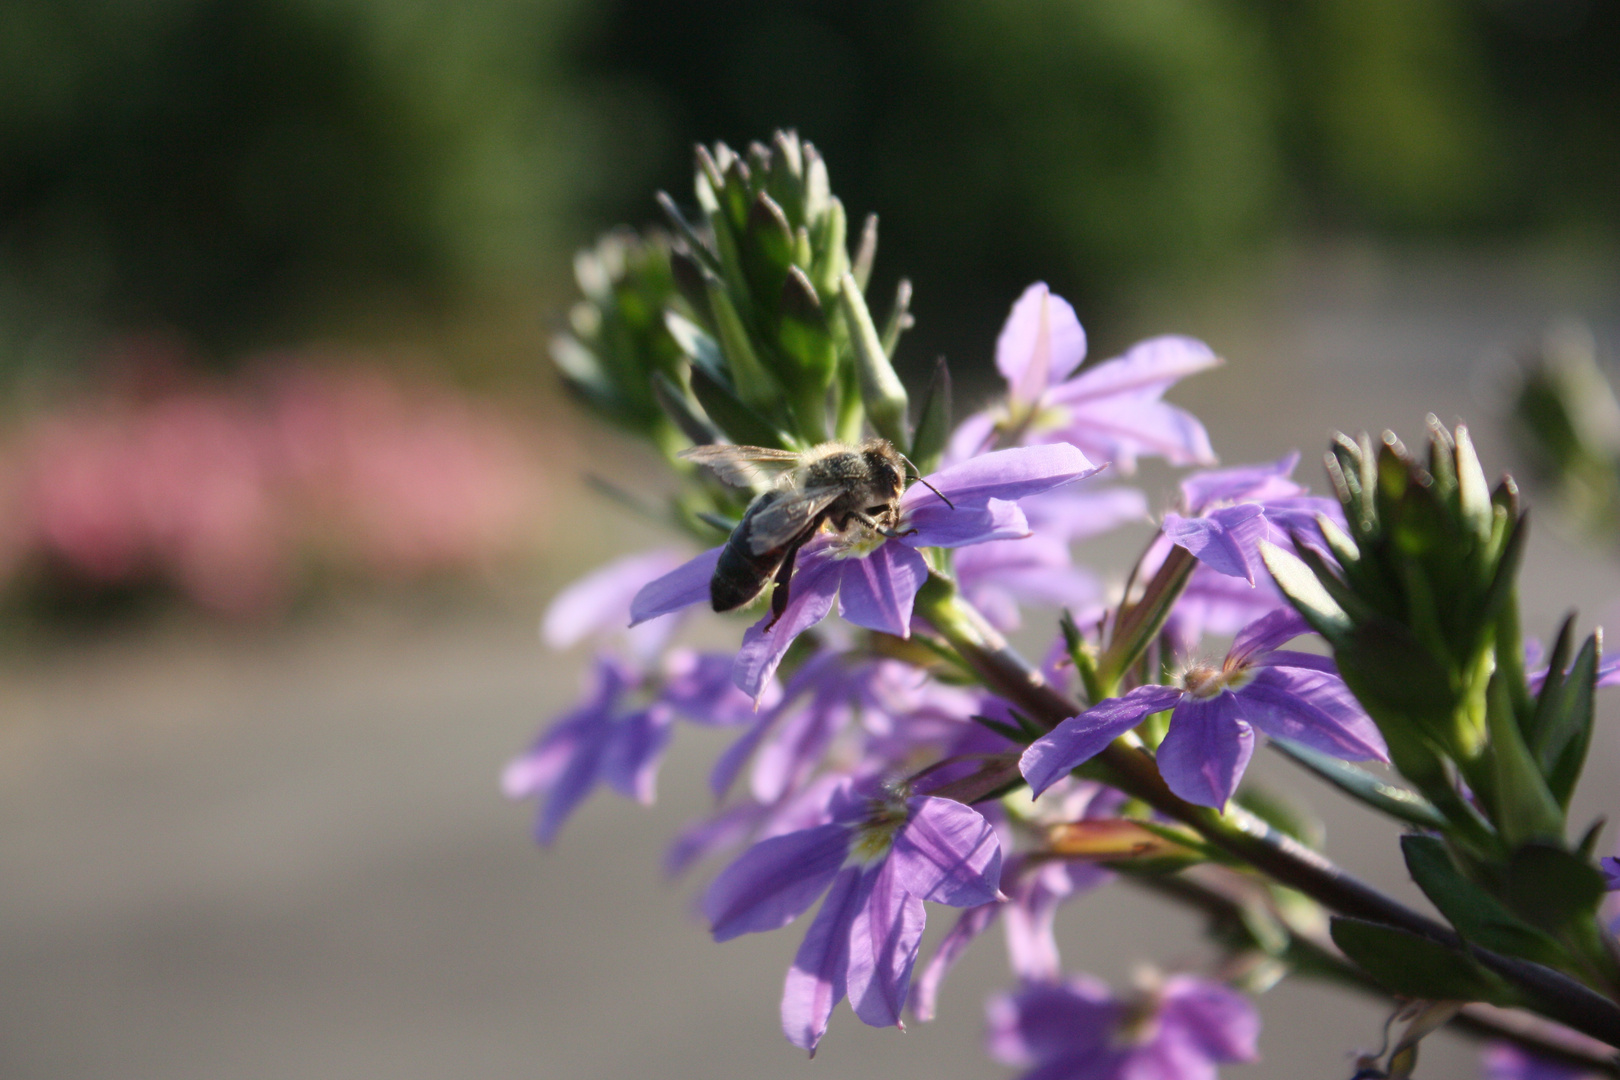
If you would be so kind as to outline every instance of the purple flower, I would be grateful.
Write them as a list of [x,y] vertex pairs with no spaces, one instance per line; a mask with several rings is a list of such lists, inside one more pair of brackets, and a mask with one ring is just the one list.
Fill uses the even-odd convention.
[[999,630],[1012,631],[1020,627],[1020,602],[1067,609],[1083,624],[1102,614],[1104,589],[1094,573],[1073,563],[1069,545],[1134,520],[1147,520],[1146,498],[1134,489],[1120,487],[1083,491],[1061,488],[1021,503],[1034,535],[1016,541],[996,541],[960,550],[953,564],[959,589]]
[[1292,739],[1347,760],[1387,759],[1387,750],[1375,726],[1350,693],[1327,658],[1276,648],[1309,628],[1291,608],[1268,615],[1240,631],[1221,666],[1194,665],[1180,677],[1178,686],[1146,685],[1092,707],[1031,744],[1021,759],[1021,769],[1036,795],[1153,713],[1173,708],[1168,732],[1157,751],[1158,766],[1170,789],[1186,801],[1219,808],[1232,796],[1254,750],[1254,727],[1270,735]]
[[[1004,863],[1002,886],[1008,897],[965,910],[940,943],[917,982],[912,1008],[919,1020],[930,1021],[935,1017],[938,993],[946,976],[971,943],[999,919],[1003,922],[1010,969],[1025,982],[1056,982],[1060,976],[1061,962],[1054,932],[1056,913],[1064,903],[1111,879],[1113,873],[1097,863],[1071,859],[1044,859],[1015,855]],[[1035,822],[1053,824],[1112,817],[1117,813],[1124,796],[1113,790],[1091,782],[1075,782],[1057,806],[1034,806]],[[1003,835],[1003,847],[1009,847],[1010,837]]]
[[626,709],[624,700],[641,681],[635,671],[613,657],[600,656],[594,668],[593,684],[582,703],[555,723],[526,752],[507,765],[502,778],[503,790],[512,799],[543,796],[535,830],[540,844],[550,844],[563,823],[600,781],[622,794],[650,805],[654,798],[657,766],[667,745],[673,713],[668,707],[656,703],[643,709]]
[[1272,463],[1191,474],[1180,483],[1187,514],[1166,513],[1163,529],[1166,538],[1189,551],[1212,570],[1256,584],[1257,570],[1262,569],[1257,547],[1263,539],[1287,547],[1296,533],[1303,539],[1320,536],[1316,516],[1323,514],[1343,526],[1342,511],[1335,500],[1308,495],[1308,489],[1289,479],[1300,457],[1295,451]]
[[[684,560],[680,552],[670,549],[659,549],[611,561],[565,588],[552,600],[541,622],[541,639],[554,649],[565,649],[588,637],[603,637],[613,633],[624,633],[633,599],[643,586],[680,565]],[[677,620],[666,619],[634,628],[625,635],[632,654],[647,663],[660,652],[674,630]]]
[[512,799],[539,797],[541,801],[535,829],[539,843],[550,844],[563,823],[599,782],[623,795],[651,805],[655,797],[656,776],[677,715],[711,727],[737,723],[753,715],[753,703],[729,684],[729,658],[697,655],[687,650],[676,650],[667,657],[662,671],[650,674],[610,655],[598,655],[582,703],[551,725],[526,751],[507,765],[502,778],[503,791]]
[[1596,1080],[1597,1073],[1566,1064],[1535,1056],[1514,1044],[1503,1041],[1493,1041],[1484,1048],[1482,1059],[1482,1075],[1485,1080]]
[[1063,442],[1073,444],[1096,460],[1107,461],[1130,473],[1140,455],[1162,456],[1173,464],[1213,463],[1214,457],[1202,425],[1190,414],[1159,399],[1180,378],[1221,363],[1206,345],[1188,337],[1163,336],[1138,343],[1123,356],[1098,364],[1070,378],[1086,356],[1086,337],[1071,306],[1042,283],[1031,285],[1015,303],[997,341],[996,364],[1009,385],[1005,404],[970,417],[954,432],[947,459],[960,461],[982,452],[998,438],[1024,444]]
[[[801,548],[788,602],[778,621],[767,616],[746,632],[732,673],[737,686],[755,697],[763,690],[795,637],[827,617],[836,599],[842,617],[857,625],[906,638],[916,593],[928,576],[928,565],[916,549],[930,547],[952,548],[1030,535],[1026,520],[1015,501],[1091,475],[1098,470],[1073,446],[1059,444],[994,452],[944,469],[927,479],[949,501],[949,505],[921,483],[909,487],[900,499],[898,531],[907,534],[892,541],[857,524],[845,533],[822,533]],[[721,549],[715,548],[649,584],[637,594],[630,610],[635,624],[709,599],[709,581]]]
[[846,793],[835,805],[829,823],[759,841],[721,873],[702,902],[716,941],[786,926],[827,893],[788,972],[781,1009],[784,1032],[791,1043],[814,1053],[835,1005],[847,995],[858,1017],[871,1026],[898,1026],[925,922],[924,899],[961,908],[986,903],[997,894],[1002,853],[992,828],[978,812],[958,802],[927,796],[862,798]]
[[988,1052],[1000,1062],[1029,1068],[1022,1080],[1215,1080],[1217,1064],[1256,1061],[1260,1020],[1249,1000],[1222,984],[1195,976],[1174,976],[1130,1001],[1114,997],[1104,984],[1085,976],[1058,983],[1034,983],[989,1001]]

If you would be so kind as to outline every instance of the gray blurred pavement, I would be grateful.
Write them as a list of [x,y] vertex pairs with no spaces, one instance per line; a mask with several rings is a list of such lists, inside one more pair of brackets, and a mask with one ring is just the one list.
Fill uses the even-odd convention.
[[[714,945],[689,913],[693,887],[661,880],[658,855],[679,824],[708,805],[702,776],[720,741],[683,728],[652,812],[600,793],[568,825],[552,851],[529,841],[529,808],[504,803],[496,787],[500,765],[575,695],[582,657],[547,655],[535,638],[536,603],[427,612],[404,607],[333,610],[265,636],[166,626],[71,648],[0,655],[0,1075],[5,1080],[218,1080],[222,1078],[729,1077],[980,1077],[1005,1075],[979,1052],[983,996],[1007,983],[998,933],[978,944],[946,989],[938,1022],[901,1033],[866,1029],[842,1008],[817,1060],[809,1064],[777,1034],[776,999],[801,928]],[[1490,469],[1510,464],[1475,390],[1480,357],[1530,341],[1549,317],[1576,307],[1615,345],[1615,296],[1587,282],[1574,292],[1533,268],[1475,273],[1337,263],[1301,270],[1256,312],[1168,328],[1205,333],[1233,363],[1176,393],[1202,416],[1228,462],[1305,449],[1300,475],[1320,484],[1314,458],[1331,426],[1392,425],[1415,439],[1424,410],[1473,418]],[[1263,1064],[1227,1071],[1236,1078],[1346,1077],[1346,1051],[1375,1042],[1382,1013],[1371,1002],[1292,983],[1264,999]],[[1139,958],[1171,965],[1205,956],[1190,918],[1120,885],[1078,900],[1059,919],[1067,966],[1121,980]],[[1620,566],[1558,536],[1542,514],[1529,559],[1529,627],[1544,633],[1563,606],[1579,602],[1588,623],[1614,614]],[[1320,794],[1336,859],[1409,898],[1389,834],[1335,797]],[[1612,779],[1620,754],[1610,698],[1581,807],[1620,811]],[[1425,1050],[1425,1080],[1475,1076],[1472,1053],[1443,1035]],[[650,538],[599,506],[579,526],[627,550]],[[1263,766],[1285,789],[1314,789],[1270,760]],[[952,916],[932,908],[927,950]],[[1146,474],[1151,496],[1168,490],[1163,474]]]

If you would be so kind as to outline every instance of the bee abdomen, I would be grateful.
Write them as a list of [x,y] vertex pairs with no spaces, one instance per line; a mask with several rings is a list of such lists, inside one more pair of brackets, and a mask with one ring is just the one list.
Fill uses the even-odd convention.
[[778,548],[755,554],[749,541],[754,513],[771,500],[768,494],[755,502],[733,532],[721,554],[710,582],[711,603],[714,611],[725,612],[744,606],[758,597],[781,563],[786,549]]

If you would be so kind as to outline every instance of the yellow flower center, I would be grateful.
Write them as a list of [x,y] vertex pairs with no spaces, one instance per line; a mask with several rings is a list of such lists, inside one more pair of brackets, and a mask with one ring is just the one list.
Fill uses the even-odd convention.
[[904,801],[898,798],[872,799],[867,817],[856,830],[850,853],[850,861],[864,865],[875,863],[887,855],[899,830],[907,823],[909,813]]

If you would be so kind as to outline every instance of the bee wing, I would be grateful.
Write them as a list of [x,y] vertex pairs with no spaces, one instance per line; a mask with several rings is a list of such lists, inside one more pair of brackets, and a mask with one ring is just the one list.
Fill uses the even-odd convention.
[[775,548],[783,547],[807,532],[816,522],[817,516],[843,494],[840,486],[821,486],[792,491],[782,495],[753,515],[750,521],[749,544],[755,554],[762,554]]
[[678,453],[677,457],[711,468],[723,482],[737,487],[748,488],[763,486],[776,476],[797,467],[802,461],[803,455],[797,452],[760,447],[723,444],[714,444],[689,448]]

